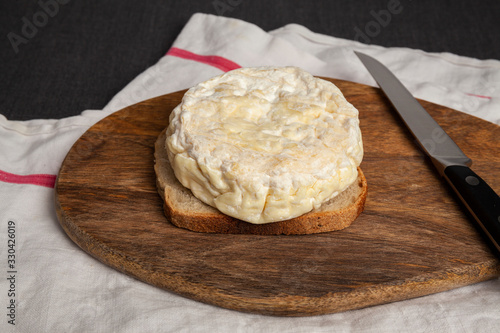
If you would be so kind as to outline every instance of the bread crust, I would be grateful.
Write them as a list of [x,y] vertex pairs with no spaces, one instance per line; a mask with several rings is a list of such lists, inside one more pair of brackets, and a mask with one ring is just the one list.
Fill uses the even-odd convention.
[[155,145],[155,166],[157,190],[164,202],[164,212],[169,221],[175,226],[197,232],[212,233],[268,235],[299,235],[312,234],[340,230],[349,226],[363,211],[367,193],[367,181],[362,171],[358,166],[358,178],[350,187],[328,202],[323,204],[320,208],[292,219],[264,224],[253,224],[226,215],[195,198],[176,178],[168,160],[165,148],[166,129],[159,135]]

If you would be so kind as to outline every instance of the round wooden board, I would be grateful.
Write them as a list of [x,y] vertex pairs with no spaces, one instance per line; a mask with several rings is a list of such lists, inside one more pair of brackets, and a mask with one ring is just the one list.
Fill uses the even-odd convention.
[[[333,313],[426,295],[500,276],[500,263],[483,240],[451,192],[418,148],[379,89],[350,82],[328,79],[336,84],[359,111],[365,151],[362,167],[368,181],[369,191],[364,212],[349,228],[337,232],[300,236],[273,236],[206,234],[192,232],[172,226],[163,214],[162,203],[155,186],[153,147],[158,134],[167,126],[169,113],[180,101],[184,92],[173,93],[139,103],[112,114],[89,129],[72,147],[62,165],[56,184],[56,205],[60,223],[71,239],[87,252],[109,266],[143,281],[193,299],[230,309],[270,315],[301,316]],[[486,180],[495,191],[500,192],[500,127],[449,108],[422,101],[423,105],[474,162],[473,169]]]

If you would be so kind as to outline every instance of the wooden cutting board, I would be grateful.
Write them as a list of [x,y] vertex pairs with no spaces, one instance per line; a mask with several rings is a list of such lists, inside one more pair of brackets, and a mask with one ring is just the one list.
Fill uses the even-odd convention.
[[[105,264],[145,282],[199,301],[235,310],[271,315],[302,316],[333,313],[422,296],[494,278],[500,276],[500,264],[452,193],[435,171],[428,159],[423,156],[379,89],[344,81],[329,79],[343,91],[347,99],[359,109],[365,152],[362,168],[368,181],[369,191],[364,212],[349,228],[337,232],[300,236],[273,236],[206,234],[192,232],[172,226],[163,214],[161,200],[156,190],[153,166],[153,146],[158,134],[167,126],[169,112],[182,100],[183,92],[173,93],[139,103],[112,114],[89,129],[72,147],[62,165],[56,184],[56,205],[60,223],[70,238],[84,250]],[[473,169],[487,181],[496,192],[500,193],[500,127],[449,108],[422,101],[423,105],[474,162]]]

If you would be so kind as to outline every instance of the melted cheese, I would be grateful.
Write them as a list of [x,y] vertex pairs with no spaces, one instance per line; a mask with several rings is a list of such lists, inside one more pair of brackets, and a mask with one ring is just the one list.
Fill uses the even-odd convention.
[[335,85],[294,67],[264,67],[238,69],[208,80],[188,90],[181,103],[172,111],[167,132],[166,147],[169,159],[177,179],[199,199],[226,214],[251,223],[260,224],[290,219],[308,212],[334,197],[347,188],[357,177],[357,169],[363,157],[362,137],[359,127],[358,112],[345,98]]

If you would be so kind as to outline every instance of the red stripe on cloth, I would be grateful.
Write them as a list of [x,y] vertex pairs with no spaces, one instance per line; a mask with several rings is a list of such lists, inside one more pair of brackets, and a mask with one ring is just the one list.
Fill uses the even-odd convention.
[[0,181],[9,183],[20,184],[28,184],[47,187],[54,188],[56,180],[56,175],[45,174],[41,174],[19,175],[10,173],[0,170]]
[[192,52],[174,47],[169,49],[166,55],[173,56],[202,63],[210,65],[219,69],[225,72],[236,69],[241,68],[240,65],[232,61],[222,57],[214,55],[201,55],[193,53]]
[[467,95],[480,98],[488,99],[492,99],[492,97],[491,96],[479,95],[470,93],[466,93]]

